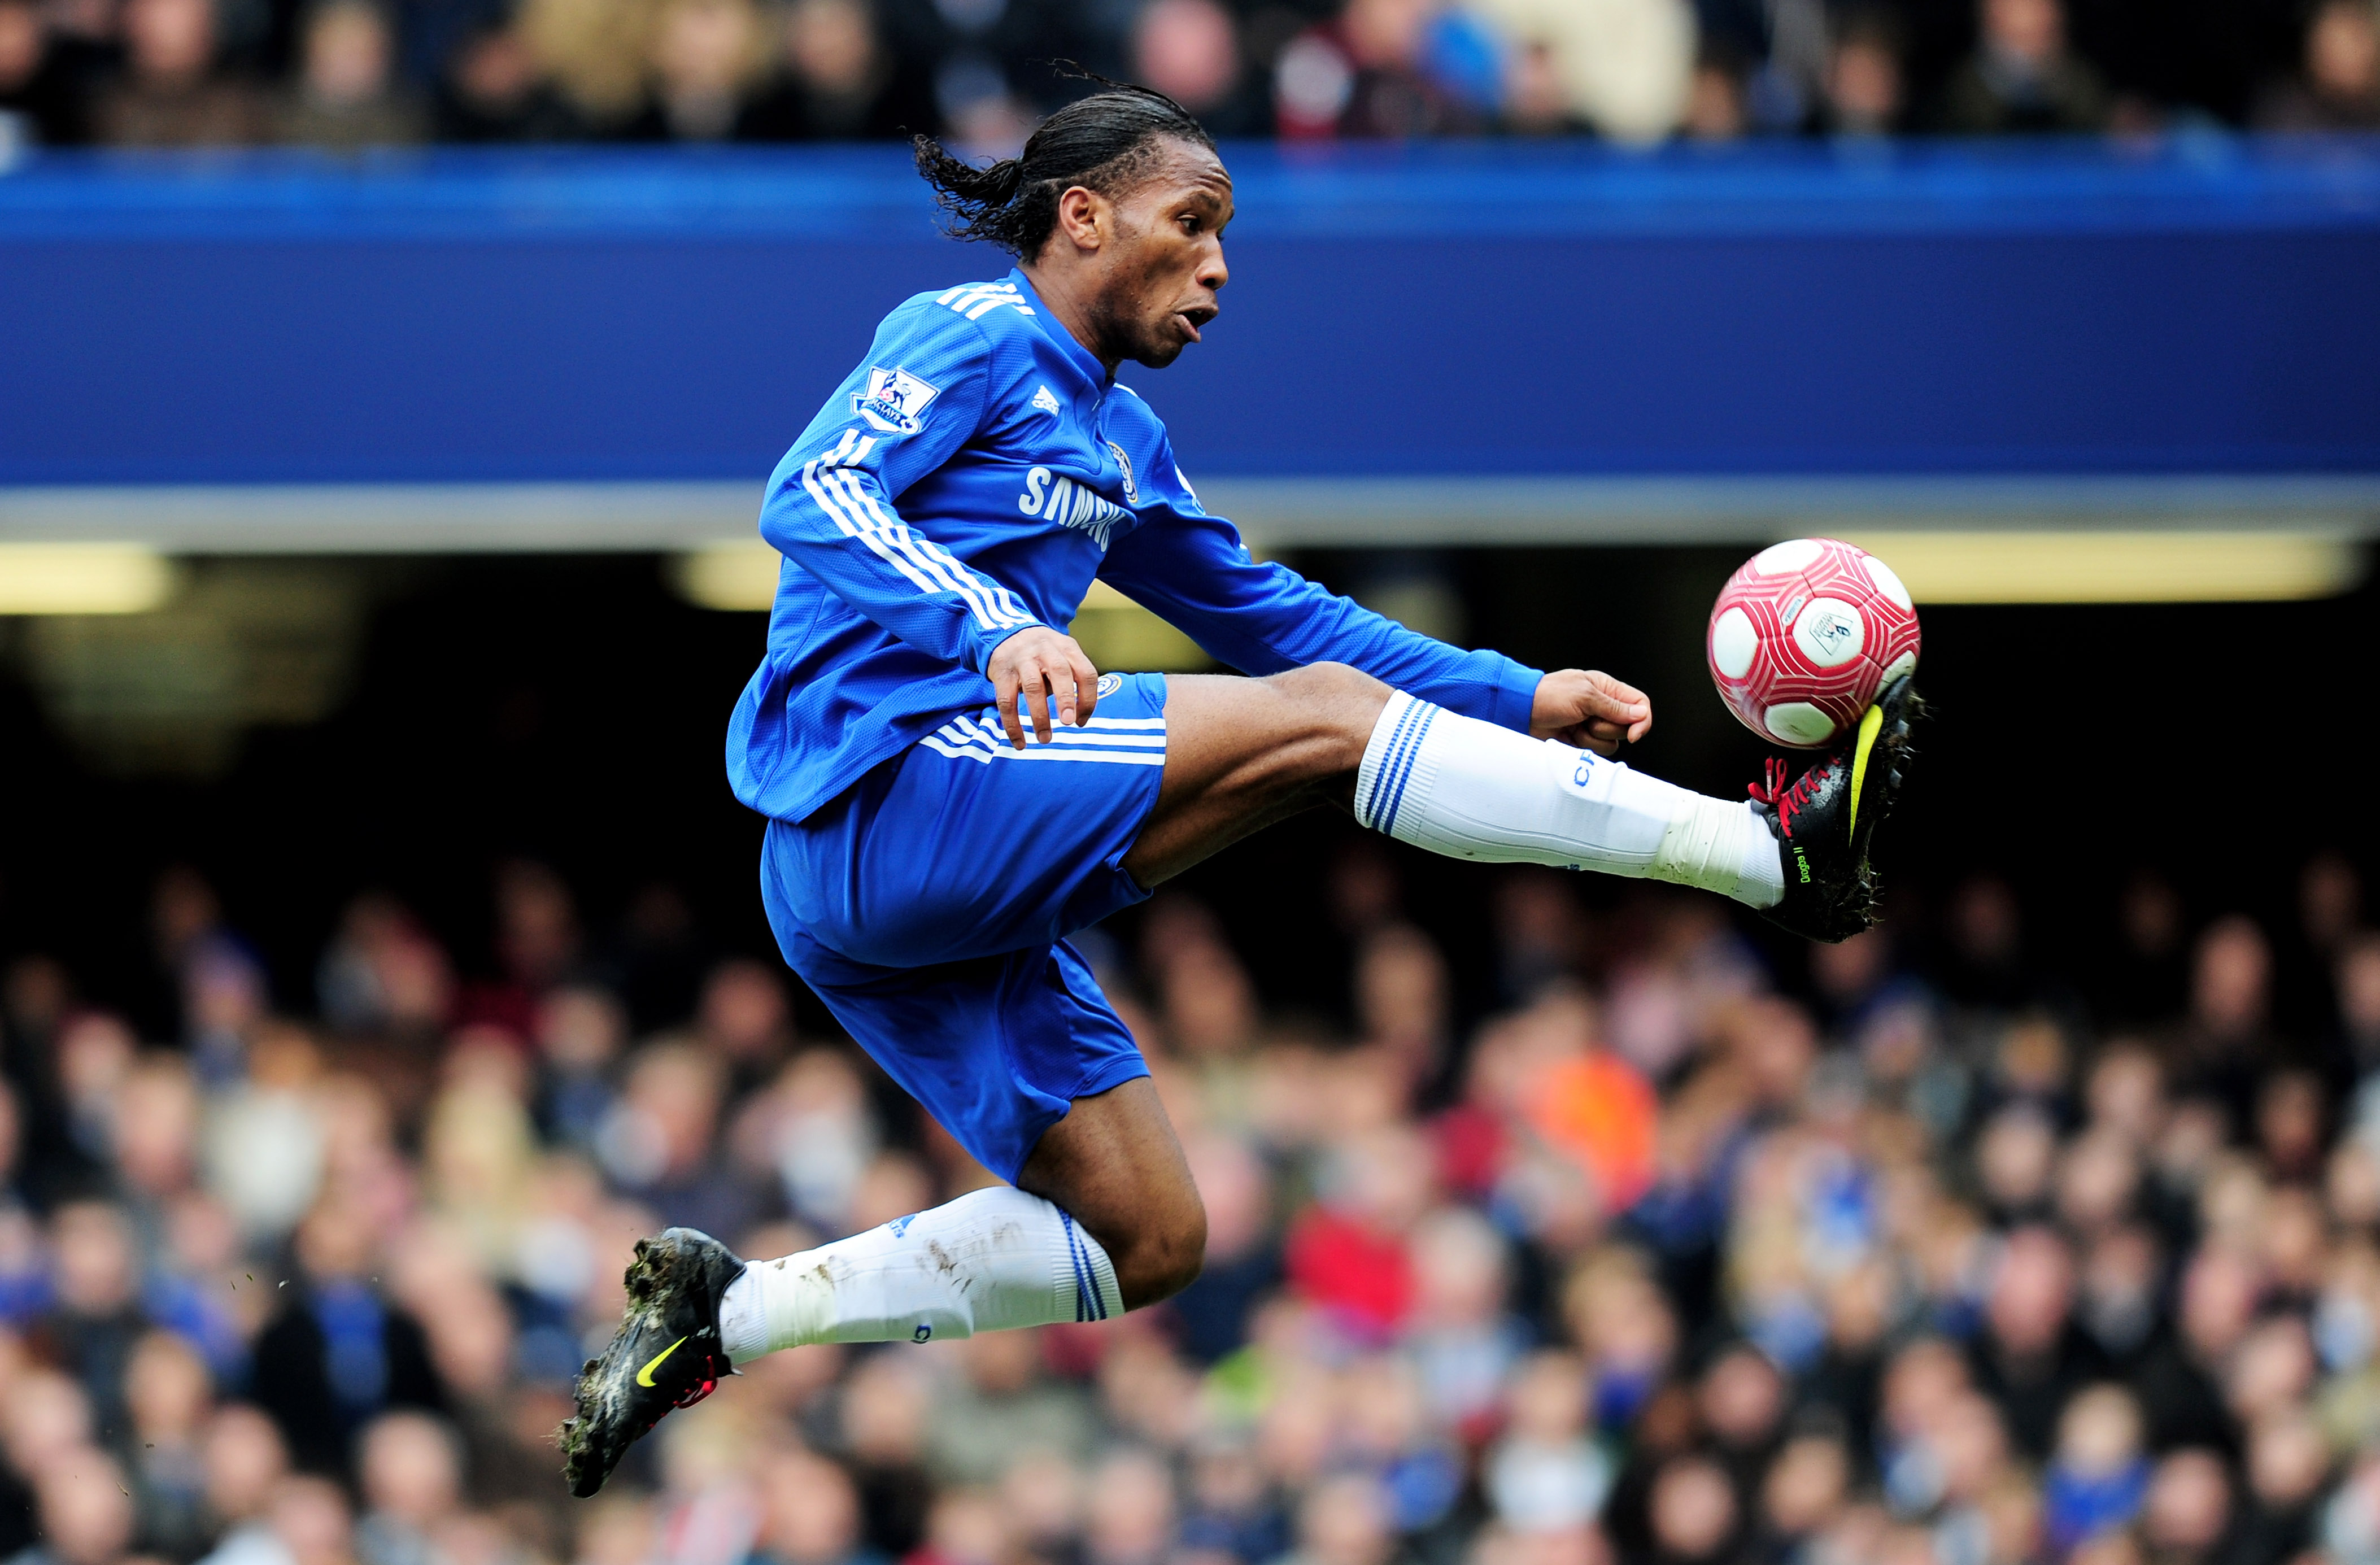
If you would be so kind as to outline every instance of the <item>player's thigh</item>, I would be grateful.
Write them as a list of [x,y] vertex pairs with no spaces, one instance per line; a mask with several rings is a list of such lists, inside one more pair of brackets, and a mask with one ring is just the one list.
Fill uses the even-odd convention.
[[1178,1140],[1151,1079],[1143,1076],[1074,1101],[1067,1114],[1044,1132],[1014,1180],[1020,1188],[1043,1196],[1068,1211],[1106,1249],[1129,1309],[1172,1295],[1195,1279],[1204,1256],[1206,1215]]
[[913,968],[1022,950],[1039,950],[1143,897],[1145,890],[1118,867],[1157,806],[1168,746],[1165,679],[1153,675],[1108,676],[1093,717],[1019,750],[1008,744],[991,710],[955,716],[798,825],[773,821],[768,832],[762,884],[772,917],[854,961],[884,967]]
[[1123,866],[1142,887],[1153,887],[1245,836],[1323,800],[1354,772],[1390,689],[1376,679],[1343,664],[1319,664],[1264,678],[1179,675],[1168,676],[1166,759],[1158,800]]
[[1077,1105],[1148,1073],[1139,1047],[1078,953],[1065,944],[925,967],[885,967],[858,962],[827,948],[799,928],[781,925],[777,931],[785,956],[849,1036],[980,1163],[1003,1179],[1022,1184],[1024,1170],[1050,1129],[1071,1119]]

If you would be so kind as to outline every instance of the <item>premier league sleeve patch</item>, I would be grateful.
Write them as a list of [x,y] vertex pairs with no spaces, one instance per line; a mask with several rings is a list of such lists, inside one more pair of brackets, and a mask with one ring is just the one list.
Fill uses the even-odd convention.
[[916,433],[921,426],[921,414],[939,394],[939,388],[898,368],[890,370],[870,367],[866,392],[853,394],[853,411],[872,428],[889,433],[907,435]]

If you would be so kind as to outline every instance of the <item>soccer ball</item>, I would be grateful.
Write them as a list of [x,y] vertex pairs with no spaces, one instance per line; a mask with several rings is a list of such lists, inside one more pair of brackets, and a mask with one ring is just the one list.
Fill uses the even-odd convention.
[[1795,748],[1819,748],[1855,726],[1883,686],[1916,667],[1920,640],[1919,625],[1908,588],[1883,562],[1848,543],[1826,539],[1796,539],[1767,548],[1738,570],[1718,594],[1710,617],[1706,646],[1710,671],[1724,702],[1747,727],[1774,743]]

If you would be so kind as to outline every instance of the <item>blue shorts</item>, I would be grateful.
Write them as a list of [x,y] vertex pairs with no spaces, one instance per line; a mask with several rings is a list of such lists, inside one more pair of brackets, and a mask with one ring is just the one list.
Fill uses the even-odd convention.
[[1148,1073],[1136,1045],[1065,937],[1148,895],[1121,867],[1158,797],[1165,747],[1163,675],[1105,676],[1091,722],[1017,752],[1008,746],[994,711],[959,717],[872,771],[803,822],[770,821],[760,867],[764,904],[784,957],[861,1046],[986,1167],[1012,1183],[1041,1134],[1073,1102]]

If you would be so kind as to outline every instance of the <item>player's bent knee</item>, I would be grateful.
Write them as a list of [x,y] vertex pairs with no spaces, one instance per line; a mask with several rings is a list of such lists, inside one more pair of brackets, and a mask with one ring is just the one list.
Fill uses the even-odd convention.
[[1347,664],[1324,661],[1267,677],[1266,683],[1294,704],[1298,720],[1291,724],[1296,734],[1276,753],[1299,770],[1321,778],[1354,770],[1374,727],[1392,691],[1381,681]]
[[1318,662],[1267,677],[1269,684],[1301,698],[1333,707],[1369,707],[1374,713],[1387,701],[1390,688],[1376,677],[1346,663]]
[[1195,1236],[1172,1236],[1145,1244],[1135,1253],[1129,1276],[1119,1274],[1119,1287],[1129,1309],[1148,1306],[1176,1295],[1195,1282],[1203,1268],[1205,1243],[1203,1219]]
[[1145,1307],[1177,1294],[1195,1281],[1202,1269],[1207,1240],[1207,1219],[1203,1206],[1194,1195],[1186,1205],[1179,1205],[1137,1225],[1125,1244],[1109,1248],[1126,1308]]

